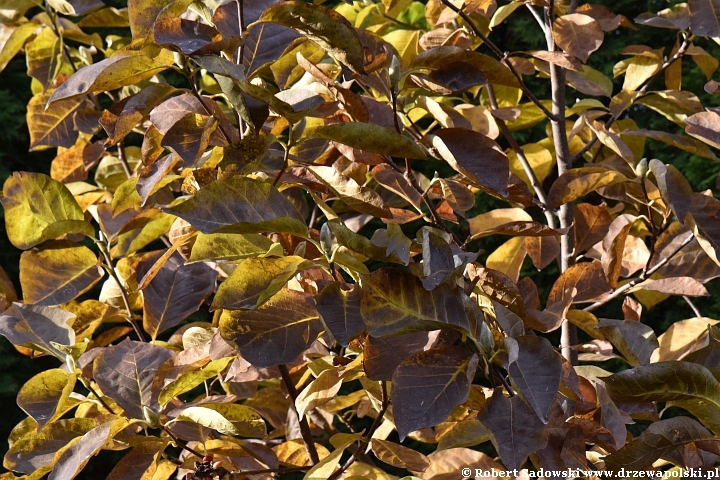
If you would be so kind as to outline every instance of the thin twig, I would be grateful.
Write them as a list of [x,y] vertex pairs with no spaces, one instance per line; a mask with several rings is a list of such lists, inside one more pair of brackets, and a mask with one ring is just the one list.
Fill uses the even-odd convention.
[[683,295],[682,297],[690,307],[698,318],[701,318],[702,316],[701,312],[700,312],[691,300],[687,295]]
[[[499,118],[495,117],[495,122],[499,127],[504,137],[516,154],[522,166],[532,185],[538,200],[538,202],[546,218],[549,228],[555,228],[555,219],[547,201],[547,196],[540,182],[522,149],[503,120]],[[498,105],[493,86],[487,83],[486,89],[492,110],[498,110]]]
[[385,414],[389,405],[389,401],[386,382],[382,380],[381,384],[382,394],[381,405],[381,409],[367,434],[363,436],[355,451],[342,467],[331,474],[328,478],[328,480],[337,480],[357,459],[361,454],[363,450],[363,446],[370,442],[374,433],[381,424]]
[[143,342],[146,341],[137,323],[134,319],[132,309],[130,305],[129,296],[125,288],[122,284],[113,266],[111,258],[108,249],[104,244],[102,239],[95,241],[103,257],[105,265],[105,269],[118,286],[125,307],[128,313],[128,320],[139,340]]
[[205,455],[193,449],[177,438],[167,427],[163,426],[163,431],[168,434],[175,444],[176,444],[181,448],[198,457],[202,459]]
[[298,392],[290,376],[287,366],[281,363],[278,367],[281,374],[282,380],[291,398],[291,407],[295,412],[298,417],[302,438],[308,457],[312,465],[317,464],[320,460],[307,420],[304,414],[301,419],[297,412],[295,402],[298,396]]
[[227,131],[224,128],[221,121],[215,114],[212,108],[207,105],[204,100],[197,87],[195,76],[188,71],[190,69],[186,68],[189,83],[191,87],[191,90],[194,95],[199,101],[208,115],[212,116],[216,121],[218,125],[218,128],[227,142],[228,144],[232,143],[231,137]]
[[287,473],[303,471],[309,470],[312,466],[302,466],[298,467],[287,467],[273,468],[253,470],[241,470],[237,472],[244,476],[251,475],[267,474],[274,473]]
[[[685,34],[683,42],[675,54],[661,65],[660,69],[651,76],[637,92],[636,96],[624,110],[616,112],[605,124],[605,128],[610,128],[615,121],[620,117],[625,110],[634,104],[636,98],[638,98],[644,94],[652,82],[670,66],[676,61],[680,59],[687,51],[691,44],[693,36]],[[597,135],[593,134],[591,140],[579,151],[571,157],[571,163],[572,163],[580,158],[592,148],[598,140]]]
[[647,271],[628,283],[616,289],[603,299],[583,309],[585,311],[592,311],[596,309],[621,295],[623,293],[646,279],[665,265],[677,254],[694,239],[694,235],[690,235],[687,239],[680,244],[675,250],[653,267],[647,270]]
[[88,390],[91,394],[95,396],[103,407],[112,415],[116,415],[116,413],[101,397],[92,387],[90,381],[85,378],[81,376],[80,378],[82,383]]
[[288,137],[288,141],[284,153],[282,166],[277,175],[272,185],[276,186],[280,179],[282,175],[288,167],[290,151],[292,145],[293,135],[293,130],[294,124],[290,124],[289,128]]
[[[236,0],[237,8],[239,32],[241,39],[245,30],[244,11],[244,0]],[[245,124],[239,113],[233,109],[238,123],[240,138],[244,138]],[[243,61],[245,41],[242,41],[241,45],[238,48],[236,64],[242,65]]]
[[448,0],[440,0],[443,4],[458,14],[470,27],[476,36],[478,36],[511,72],[515,77],[519,83],[521,89],[532,102],[549,118],[555,118],[554,114],[549,111],[530,90],[523,81],[521,76],[512,64],[508,59],[506,54],[503,52],[489,39],[463,10],[457,7]]
[[133,174],[131,170],[125,154],[124,143],[124,139],[119,141],[117,146],[118,148],[118,159],[119,159],[127,178],[132,178]]

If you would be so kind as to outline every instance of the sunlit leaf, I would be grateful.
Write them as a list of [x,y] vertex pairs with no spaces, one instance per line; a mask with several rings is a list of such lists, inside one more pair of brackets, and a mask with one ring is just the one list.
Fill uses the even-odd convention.
[[556,208],[565,203],[568,203],[596,190],[599,188],[614,184],[629,181],[626,177],[619,172],[602,167],[581,167],[569,170],[559,177],[552,185],[548,193],[548,203]]
[[69,407],[74,405],[68,396],[72,392],[75,385],[75,375],[60,369],[50,369],[39,373],[26,382],[18,393],[17,402],[20,407],[42,427],[46,424],[55,421],[63,415]]
[[403,158],[420,159],[426,159],[424,152],[408,138],[392,130],[375,124],[355,122],[316,127],[307,133],[309,137],[323,138],[347,145],[360,150]]
[[552,32],[556,42],[562,49],[576,57],[582,61],[586,62],[590,54],[600,47],[604,38],[604,33],[597,22],[593,18],[583,14],[577,13],[574,13],[557,17],[553,25]]
[[295,403],[298,416],[302,417],[311,410],[326,403],[336,396],[342,385],[342,380],[339,376],[339,371],[333,367],[325,370],[297,395]]
[[70,321],[74,318],[74,314],[59,308],[54,308],[13,303],[0,317],[0,333],[8,339],[14,346],[23,346],[41,351],[56,356],[64,361],[66,355],[52,344],[71,346],[75,344],[75,333],[69,325]]
[[424,455],[414,450],[395,443],[376,438],[372,440],[371,445],[373,452],[378,459],[384,463],[391,465],[395,467],[417,472],[423,472],[429,467],[430,463],[429,459]]

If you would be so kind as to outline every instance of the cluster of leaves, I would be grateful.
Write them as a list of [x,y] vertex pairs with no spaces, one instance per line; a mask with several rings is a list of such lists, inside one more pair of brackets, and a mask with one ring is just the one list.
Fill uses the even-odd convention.
[[[693,61],[707,76],[706,93],[719,94],[720,84],[710,80],[719,63],[700,45],[720,39],[720,18],[713,0],[692,0],[631,20],[600,5],[537,0],[499,4],[494,0],[389,0],[320,5],[296,1],[130,0],[128,9],[105,7],[100,0],[18,0],[1,10],[0,68],[24,49],[34,93],[26,111],[32,150],[58,148],[49,175],[19,171],[5,182],[2,195],[8,238],[23,252],[20,262],[22,301],[0,269],[0,333],[28,356],[50,355],[62,363],[30,379],[18,393],[18,404],[29,416],[12,430],[3,466],[28,478],[72,479],[100,450],[129,450],[108,478],[262,478],[303,471],[306,479],[386,479],[403,470],[426,479],[456,478],[462,467],[519,469],[530,465],[547,470],[712,467],[720,457],[720,328],[702,316],[677,322],[659,338],[641,319],[642,312],[671,296],[706,296],[705,283],[720,275],[720,202],[709,192],[694,192],[677,168],[642,156],[648,138],[717,162],[713,148],[720,148],[720,110],[704,107],[696,94],[682,89],[682,62]],[[607,34],[639,25],[667,29],[667,46],[627,45],[613,71],[618,83],[585,64]],[[534,15],[547,43],[536,50],[504,53],[491,41],[493,29],[523,11]],[[630,115],[641,104],[684,129],[685,135],[641,128]],[[541,300],[536,283],[519,274],[527,257],[538,270],[561,267],[548,296]],[[510,237],[480,263],[480,248],[490,236]],[[490,195],[508,206],[478,213],[477,200]],[[615,359],[632,367],[614,375],[593,363]],[[526,81],[551,84],[551,98],[537,99]],[[598,318],[591,312],[617,302],[617,319]],[[634,439],[625,427],[637,420],[654,422]],[[682,408],[682,415],[662,419],[657,404]],[[491,442],[498,459],[468,448]],[[579,97],[572,106],[565,101],[568,91]],[[129,29],[129,36],[99,33]]]

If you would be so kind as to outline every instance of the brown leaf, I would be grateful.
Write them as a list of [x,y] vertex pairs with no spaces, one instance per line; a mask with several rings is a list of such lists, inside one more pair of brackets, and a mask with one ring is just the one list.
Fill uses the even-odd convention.
[[599,262],[582,262],[568,268],[555,282],[548,298],[548,305],[558,302],[567,294],[572,294],[574,288],[578,291],[572,296],[572,303],[582,303],[594,301],[598,298],[612,290],[605,278],[602,266]]
[[716,37],[720,36],[720,14],[716,0],[688,0],[689,16],[689,25],[692,33],[699,36],[712,37]]
[[205,55],[217,53],[224,50],[229,50],[238,45],[239,38],[233,39],[225,38],[212,26],[196,21],[172,17],[159,19],[154,23],[154,37],[157,44],[173,50],[178,50],[187,55]]
[[624,446],[626,441],[627,433],[625,426],[625,419],[627,415],[623,415],[608,394],[603,385],[599,384],[596,387],[601,409],[600,424],[610,432],[615,441],[613,446],[617,451]]
[[686,124],[685,132],[690,135],[716,148],[720,148],[720,115],[713,111],[707,111],[698,113],[686,118]]
[[524,238],[525,244],[525,248],[532,261],[534,266],[539,270],[541,270],[548,266],[551,262],[557,258],[560,253],[560,245],[557,238],[553,236],[529,237]]
[[705,296],[709,295],[707,289],[694,277],[681,277],[667,278],[656,280],[649,279],[635,286],[630,291],[642,289],[655,291],[671,295],[700,296]]
[[424,455],[414,450],[395,443],[380,439],[374,438],[371,442],[371,447],[374,454],[382,462],[395,467],[418,472],[423,472],[429,467],[430,463],[429,459]]
[[134,95],[125,98],[104,111],[99,121],[100,125],[104,128],[109,137],[108,141],[110,145],[115,144],[129,134],[136,125],[146,118],[152,109],[174,91],[174,87],[167,84],[150,84]]
[[360,284],[353,284],[348,291],[340,282],[333,282],[324,288],[315,298],[317,309],[326,326],[337,342],[344,346],[366,328],[361,315],[360,307],[361,297]]
[[363,365],[367,377],[372,380],[391,380],[392,376],[398,365],[404,360],[415,354],[428,349],[433,345],[437,337],[437,333],[429,332],[415,332],[409,334],[378,337],[367,336],[363,348]]
[[579,13],[574,13],[558,17],[553,24],[553,36],[558,45],[565,51],[576,57],[582,61],[586,62],[590,54],[600,47],[604,39],[604,33],[597,22],[590,16]]
[[622,265],[623,254],[628,236],[630,230],[634,224],[635,218],[630,215],[627,214],[618,216],[611,224],[608,233],[603,240],[603,252],[601,261],[608,283],[613,289],[616,288]]
[[627,320],[600,319],[596,327],[603,335],[608,340],[619,350],[632,366],[645,365],[650,363],[652,353],[658,346],[658,341],[652,329],[648,326],[639,322]]
[[623,302],[622,307],[624,318],[626,320],[641,321],[642,305],[631,297],[630,296],[626,296]]
[[535,50],[533,51],[525,52],[534,57],[549,63],[553,63],[561,67],[571,70],[582,72],[582,64],[573,56],[560,51],[552,51]]
[[548,193],[548,202],[553,208],[557,208],[564,203],[568,203],[600,188],[617,183],[625,182],[629,179],[619,172],[605,167],[591,166],[593,167],[584,167],[574,168],[562,174],[553,184]]

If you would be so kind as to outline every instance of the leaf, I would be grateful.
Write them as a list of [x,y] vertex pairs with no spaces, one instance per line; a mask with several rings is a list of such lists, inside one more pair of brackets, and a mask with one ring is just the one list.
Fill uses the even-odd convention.
[[63,309],[13,303],[0,317],[0,333],[8,339],[14,346],[22,346],[53,355],[64,361],[65,353],[59,350],[54,344],[68,346],[75,345],[75,333],[69,325],[70,321],[75,315]]
[[333,474],[337,467],[345,449],[362,438],[362,434],[358,433],[350,434],[338,433],[332,436],[330,441],[336,449],[310,469],[303,478],[303,480],[326,480]]
[[349,208],[380,218],[393,218],[389,210],[384,204],[383,200],[378,193],[371,189],[360,185],[354,180],[349,177],[341,175],[335,167],[331,166],[315,166],[307,168],[315,177],[328,186],[328,188],[338,196]]
[[239,433],[233,424],[220,413],[212,409],[200,406],[192,406],[185,409],[178,415],[174,421],[189,421],[217,431],[222,434],[227,435],[238,435]]
[[688,0],[689,18],[689,25],[692,33],[699,36],[712,37],[716,37],[720,36],[720,9],[716,0]]
[[203,233],[208,234],[222,229],[226,233],[257,233],[271,231],[282,233],[288,233],[303,237],[307,237],[307,228],[303,219],[293,204],[274,187],[268,183],[244,177],[234,177],[214,182],[200,189],[194,197],[174,207],[165,208],[164,211],[182,218]]
[[395,424],[401,441],[411,432],[420,428],[434,426],[446,419],[454,408],[467,400],[471,383],[478,363],[478,357],[470,350],[463,346],[447,346],[431,349],[414,355],[400,363],[393,376],[393,388],[391,394]]
[[631,164],[634,164],[635,159],[632,151],[628,146],[621,138],[620,136],[607,130],[603,124],[596,121],[588,122],[589,127],[596,135],[601,143],[610,149]]
[[617,183],[625,182],[629,179],[619,172],[603,167],[581,167],[574,168],[562,174],[552,185],[548,193],[548,202],[553,208],[557,208],[562,204],[571,202],[579,198],[600,188]]
[[213,300],[212,309],[224,308],[229,309],[254,309],[262,305],[283,288],[297,273],[314,265],[314,263],[301,257],[295,256],[286,257],[250,258],[242,261],[228,278],[222,282]]
[[65,240],[45,244],[41,248],[23,252],[20,259],[20,280],[25,302],[29,304],[48,306],[59,305],[70,301],[88,290],[103,277],[103,271],[99,266],[98,258],[88,247]]
[[437,335],[431,332],[416,332],[408,334],[394,335],[380,338],[367,335],[363,348],[363,365],[365,373],[370,380],[390,380],[397,367],[404,360],[415,354],[428,349],[434,344]]
[[649,163],[649,168],[656,178],[658,187],[663,199],[672,209],[678,220],[684,224],[686,216],[692,202],[693,191],[691,187],[683,175],[672,165],[666,165],[658,160],[653,159]]
[[653,352],[658,346],[658,341],[652,328],[639,322],[630,320],[624,320],[600,319],[596,327],[602,334],[605,339],[609,340],[628,361],[632,366],[645,365],[649,363]]
[[356,73],[360,74],[364,73],[364,54],[363,47],[353,26],[343,17],[338,13],[325,7],[301,2],[292,1],[277,4],[270,7],[261,15],[256,23],[270,22],[279,24],[292,29],[318,44],[332,56]]
[[366,328],[361,315],[360,307],[362,291],[359,284],[353,284],[349,290],[345,290],[341,282],[333,282],[323,288],[315,298],[317,310],[324,324],[337,342],[344,346],[348,346],[349,342]]
[[714,320],[704,317],[683,320],[674,322],[663,334],[658,337],[659,347],[654,353],[651,361],[656,362],[662,362],[670,360],[679,360],[692,352],[699,350],[708,340],[708,327],[717,324],[718,320]]
[[145,80],[166,69],[166,65],[141,54],[134,55],[117,55],[80,69],[58,88],[54,91],[48,100],[49,105],[59,101],[69,99],[90,93],[113,90]]
[[25,383],[18,393],[17,398],[17,405],[38,423],[40,428],[59,419],[73,405],[69,397],[74,388],[76,379],[75,375],[60,369],[56,368],[43,371],[33,377]]
[[113,399],[124,411],[129,418],[144,419],[143,406],[155,411],[159,408],[156,400],[151,397],[151,387],[155,374],[162,364],[173,356],[173,352],[165,348],[147,343],[126,339],[119,344],[105,348],[94,360],[93,377],[102,390],[103,394]]
[[220,413],[226,419],[232,423],[239,435],[249,437],[265,438],[267,434],[265,421],[262,418],[255,410],[245,405],[241,405],[232,403],[206,403],[202,406]]
[[137,478],[143,480],[150,480],[154,479],[154,475],[158,468],[157,462],[166,445],[164,441],[147,441],[137,445],[126,455],[119,461],[108,475],[106,480],[124,480],[130,478]]
[[79,132],[75,129],[74,118],[75,113],[89,105],[86,100],[76,98],[57,102],[45,108],[50,95],[39,93],[29,101],[27,108],[27,123],[30,136],[30,150],[41,150],[48,147],[62,147],[69,148],[73,146],[78,138]]
[[376,438],[371,440],[371,448],[376,457],[382,462],[395,467],[417,472],[424,472],[430,465],[430,460],[424,455],[414,450],[392,442]]
[[487,257],[486,264],[487,267],[501,272],[508,276],[512,281],[517,282],[519,278],[520,271],[527,252],[525,248],[525,240],[521,237],[513,237],[502,245]]
[[467,177],[473,182],[479,185],[493,190],[503,197],[508,197],[508,180],[510,173],[509,162],[505,154],[496,142],[482,134],[474,131],[458,128],[445,128],[436,133],[431,140],[432,145],[437,149],[441,157],[451,165],[454,169]]
[[622,132],[623,136],[642,136],[656,140],[696,155],[713,160],[718,160],[718,158],[707,145],[693,138],[684,136],[676,135],[666,132],[640,129],[638,130],[626,130]]
[[541,270],[548,266],[553,260],[557,259],[560,254],[560,244],[557,238],[552,236],[545,236],[541,237],[524,237],[524,246],[534,265],[539,270]]
[[487,400],[483,408],[479,413],[477,418],[489,430],[492,442],[500,456],[501,460],[507,469],[520,468],[524,463],[528,455],[542,449],[548,441],[543,435],[544,425],[535,412],[518,396],[508,398],[503,395],[502,388],[496,388],[491,398]]
[[298,291],[283,289],[265,304],[255,310],[224,310],[220,317],[220,331],[223,338],[236,346],[242,356],[256,367],[265,368],[294,361],[302,352],[311,346],[322,329],[318,313],[312,301],[312,296]]
[[475,238],[479,238],[490,234],[498,229],[502,225],[518,222],[525,222],[532,221],[532,217],[524,210],[520,208],[498,208],[468,219],[471,235]]
[[26,250],[45,241],[67,234],[81,233],[87,236],[95,236],[94,228],[84,220],[84,214],[67,187],[43,174],[24,172],[16,172],[5,181],[0,199],[4,208],[6,231],[11,243],[18,248]]
[[457,46],[443,45],[445,46],[436,47],[420,53],[412,59],[409,69],[428,69],[433,70],[442,69],[450,65],[460,62],[468,64],[474,67],[482,72],[491,84],[505,86],[516,88],[520,87],[518,80],[506,66],[494,58],[477,52],[467,50]]
[[605,237],[612,220],[607,208],[596,206],[586,203],[580,203],[572,206],[575,225],[574,231],[575,239],[575,247],[578,252],[584,251],[594,245]]
[[381,164],[374,167],[371,172],[373,177],[381,186],[405,199],[418,210],[421,210],[422,200],[421,194],[411,187],[411,186],[401,173],[397,171],[387,164]]
[[[573,303],[581,303],[595,301],[595,299],[612,290],[606,280],[601,264],[598,262],[582,262],[572,266],[562,273],[553,286],[548,299],[548,305],[562,300],[565,295],[572,295],[572,299]],[[572,293],[575,288],[577,290],[573,296]]]
[[202,23],[198,20],[191,20],[174,17],[167,17],[156,20],[153,29],[155,43],[163,47],[182,52],[186,55],[202,55],[217,54],[223,50],[228,50],[238,45],[240,38],[225,38],[212,26]]
[[553,25],[552,32],[554,38],[557,43],[563,50],[579,59],[583,62],[587,62],[589,55],[600,47],[604,38],[604,33],[597,22],[592,17],[579,13],[574,13],[557,17]]
[[404,235],[399,225],[391,223],[387,225],[387,229],[381,229],[375,230],[371,239],[371,243],[379,247],[385,247],[387,256],[390,257],[395,254],[403,264],[408,265],[410,258],[410,250],[412,245],[412,241]]
[[720,148],[720,114],[710,111],[698,113],[686,118],[686,123],[685,132],[690,135],[716,148]]
[[85,466],[91,457],[93,456],[117,433],[128,426],[128,421],[124,418],[115,418],[96,427],[77,439],[73,441],[56,455],[54,467],[48,478],[50,480],[62,480],[75,478]]
[[258,234],[205,234],[199,233],[196,238],[188,262],[211,261],[222,261],[231,262],[245,258],[258,256],[266,253],[272,247],[273,242],[266,237]]
[[193,113],[184,116],[170,127],[162,138],[161,145],[168,148],[183,160],[185,166],[189,166],[194,165],[204,152],[210,143],[212,135],[214,134],[218,126],[215,117]]
[[551,405],[560,386],[562,371],[562,360],[548,340],[537,336],[523,335],[515,338],[506,337],[503,341],[508,352],[508,372],[514,385],[543,422],[547,422],[548,414]]
[[617,288],[617,283],[621,271],[623,255],[630,230],[634,224],[636,218],[628,215],[620,215],[610,225],[608,234],[603,240],[602,246],[604,251],[601,258],[601,262],[609,285],[613,288]]
[[322,138],[344,144],[356,149],[379,154],[412,159],[427,159],[425,153],[408,138],[390,129],[376,124],[357,122],[349,122],[312,128],[305,134],[311,138]]
[[443,284],[428,292],[418,278],[409,273],[393,268],[382,268],[370,274],[361,276],[362,295],[361,304],[361,314],[370,335],[377,337],[394,334],[457,327],[469,332],[469,327],[459,290]]
[[539,51],[528,51],[527,53],[534,57],[549,63],[553,63],[561,67],[571,70],[582,72],[582,65],[575,56],[559,51]]
[[[638,284],[633,288],[637,290],[640,289],[655,291],[671,295],[700,296],[705,296],[709,295],[708,291],[699,281],[692,277],[674,277],[654,280],[652,279],[646,280]],[[631,292],[634,290],[628,290]]]
[[632,440],[617,451],[603,458],[608,470],[615,471],[622,467],[630,470],[639,471],[650,466],[657,460],[668,455],[681,446],[693,442],[706,439],[714,438],[711,433],[695,420],[686,416],[680,416],[653,422],[637,437]]
[[696,363],[671,361],[641,366],[612,375],[603,379],[609,394],[617,402],[635,402],[642,401],[669,402],[688,411],[714,433],[720,432],[720,385],[708,369]]
[[313,409],[328,402],[336,396],[342,385],[342,378],[340,378],[338,369],[334,368],[330,368],[323,371],[299,393],[295,400],[295,404],[298,416],[302,418]]

